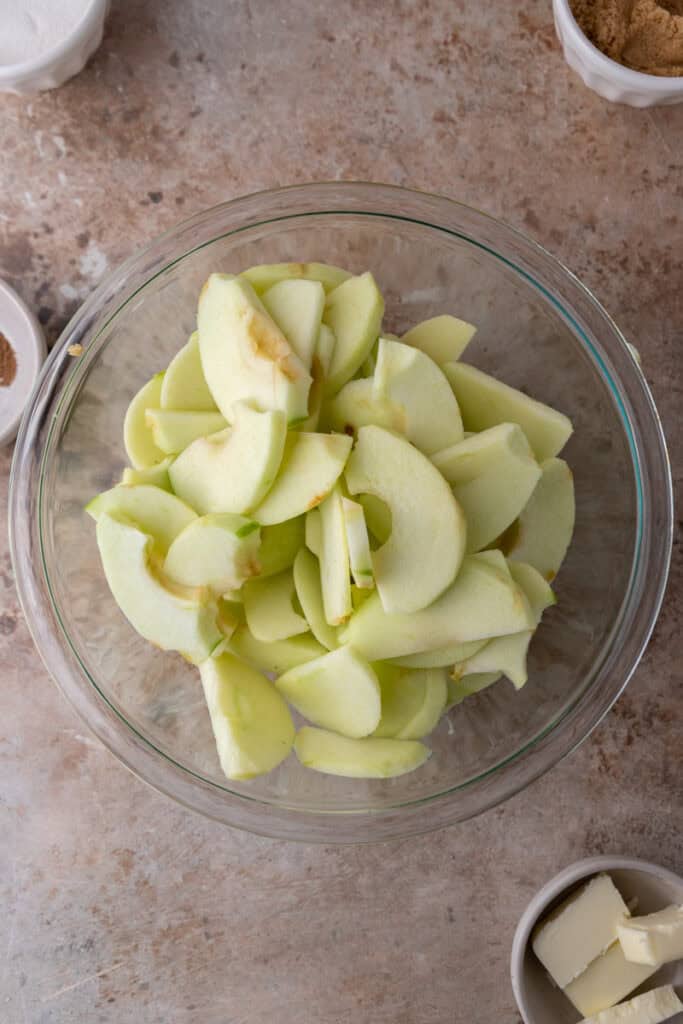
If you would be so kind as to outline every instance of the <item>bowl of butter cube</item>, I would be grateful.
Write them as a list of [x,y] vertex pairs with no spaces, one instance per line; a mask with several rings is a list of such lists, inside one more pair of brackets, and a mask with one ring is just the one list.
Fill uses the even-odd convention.
[[181,803],[228,825],[275,837],[322,842],[361,842],[417,833],[461,821],[496,805],[548,770],[588,735],[627,684],[649,637],[662,599],[672,544],[671,482],[664,438],[644,375],[628,344],[598,302],[550,255],[506,225],[448,199],[386,186],[332,182],[277,190],[229,202],[183,222],[110,274],[77,312],[50,357],[25,415],[13,462],[10,526],[18,590],[36,645],[59,686],[99,738],[140,777]]

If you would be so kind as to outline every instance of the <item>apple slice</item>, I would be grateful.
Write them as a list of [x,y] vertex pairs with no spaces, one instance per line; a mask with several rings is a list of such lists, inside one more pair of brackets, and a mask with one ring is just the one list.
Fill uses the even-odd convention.
[[485,673],[474,673],[457,678],[449,677],[447,687],[448,691],[447,698],[446,711],[460,703],[468,697],[485,689],[499,681],[502,677],[502,672],[489,672]]
[[263,305],[282,332],[306,369],[310,370],[320,331],[325,300],[325,292],[320,282],[303,279],[291,279],[280,281],[269,288],[262,296]]
[[169,456],[161,462],[143,469],[135,469],[127,466],[123,471],[121,483],[130,486],[145,484],[151,485],[170,492],[172,489],[168,470],[174,458]]
[[510,423],[490,428],[431,456],[432,462],[453,487],[453,493],[464,511],[468,526],[467,539],[467,552],[478,551],[499,537],[518,516],[529,500],[542,474],[524,434],[518,425]]
[[244,780],[271,771],[287,757],[292,748],[295,732],[290,712],[286,704],[271,682],[252,668],[227,652],[216,658],[211,658],[200,666],[200,674],[222,769],[228,779]]
[[376,399],[383,399],[399,410],[404,422],[403,434],[419,449],[427,455],[462,441],[463,429],[460,411],[449,382],[433,360],[418,349],[402,343],[380,338],[373,382],[373,394]]
[[242,516],[230,513],[206,515],[191,522],[175,539],[170,547],[164,563],[164,572],[175,581],[187,586],[207,586],[219,595],[233,589],[239,589],[246,580],[257,574],[259,569],[258,554],[260,540],[258,524]]
[[246,625],[239,625],[230,639],[230,649],[240,658],[261,671],[278,675],[306,662],[323,655],[326,649],[309,633],[299,635],[269,643],[265,643],[256,639],[249,631]]
[[409,740],[420,739],[429,734],[437,725],[446,705],[447,695],[447,675],[443,668],[399,672],[398,676],[379,675],[381,692],[382,712],[380,721],[373,736]]
[[302,765],[325,774],[354,778],[373,778],[382,779],[396,777],[418,769],[430,756],[430,751],[425,745],[417,741],[375,738],[350,739],[326,730],[312,727],[304,727],[297,733],[294,746],[295,752]]
[[407,435],[406,417],[404,410],[383,396],[375,394],[372,378],[365,377],[348,381],[338,393],[324,403],[321,415],[321,421],[325,428],[344,434],[355,435],[360,427],[371,424],[380,426],[401,434]]
[[243,589],[244,606],[248,628],[256,639],[268,643],[292,637],[309,631],[308,622],[294,609],[295,588],[291,570],[286,570],[279,574],[265,579],[254,579],[245,583]]
[[307,548],[311,552],[319,559],[322,548],[320,514],[319,508],[314,508],[307,513],[305,519],[305,543]]
[[321,322],[317,341],[315,354],[319,362],[322,372],[323,377],[327,376],[331,365],[336,341],[334,333],[330,327]]
[[286,437],[286,422],[282,411],[257,412],[244,402],[234,405],[234,426],[211,436],[198,439],[181,453],[170,468],[169,473],[174,490],[202,514],[223,512],[248,513],[260,502],[275,480],[282,460]]
[[458,360],[476,332],[476,327],[464,321],[449,315],[439,315],[419,323],[405,334],[401,340],[423,352],[439,365]]
[[165,554],[177,536],[191,523],[196,520],[196,513],[184,502],[173,494],[152,485],[125,485],[121,484],[98,495],[86,506],[86,510],[91,517],[97,521],[104,514],[130,522],[144,534],[151,535],[158,551]]
[[227,643],[233,636],[238,627],[244,623],[244,610],[242,604],[237,601],[227,599],[223,597],[218,599],[217,606],[218,609],[216,621],[218,627],[226,643],[214,649],[211,656],[215,657],[224,651],[218,648],[222,646],[227,650]]
[[333,488],[345,465],[352,443],[351,438],[341,435],[331,435],[319,433],[291,432],[287,437],[281,465],[276,479],[265,498],[253,512],[253,517],[263,525],[279,523],[302,514],[320,504]]
[[392,659],[392,664],[403,668],[429,668],[448,667],[466,660],[490,642],[486,639],[463,643],[450,645]]
[[305,516],[299,516],[293,519],[269,526],[263,527],[260,532],[261,542],[258,554],[258,559],[260,566],[260,576],[265,577],[275,575],[292,566],[299,550],[305,545]]
[[504,422],[517,423],[523,430],[536,457],[540,461],[557,454],[567,442],[573,430],[571,422],[567,416],[488,375],[472,366],[459,362],[444,364],[443,370],[452,386],[459,404],[465,428],[472,431],[481,431]]
[[325,617],[329,625],[338,626],[346,622],[352,611],[350,587],[350,572],[349,555],[341,492],[337,484],[319,507],[320,517],[320,569]]
[[151,430],[146,421],[147,410],[160,407],[162,385],[164,374],[159,372],[140,389],[129,404],[124,420],[124,445],[129,459],[135,469],[144,469],[164,460],[166,454],[158,448],[154,441]]
[[354,375],[369,353],[379,333],[384,310],[384,301],[372,275],[368,272],[359,276],[350,278],[331,291],[327,297],[323,319],[335,334],[336,342],[325,389],[328,395],[334,394]]
[[217,408],[205,379],[202,367],[199,349],[198,333],[195,331],[169,364],[163,379],[160,398],[161,409],[209,412],[218,412]]
[[362,494],[357,496],[358,500],[364,511],[366,523],[370,532],[379,545],[386,543],[392,533],[392,514],[390,508],[385,501],[373,494]]
[[528,604],[517,584],[505,572],[477,556],[468,556],[463,562],[455,582],[431,605],[412,614],[389,614],[384,611],[379,595],[373,593],[354,614],[340,635],[340,642],[349,644],[371,662],[399,657],[456,643],[462,643],[531,629],[536,625]]
[[513,541],[507,550],[510,558],[515,561],[526,562],[534,566],[547,581],[551,582],[558,572],[566,554],[573,532],[575,520],[575,503],[573,477],[570,468],[564,460],[551,458],[541,464],[541,477],[528,503],[520,515]]
[[322,284],[326,292],[331,291],[351,276],[349,272],[336,266],[314,262],[282,263],[257,265],[242,272],[240,276],[248,281],[257,293],[261,293],[269,289],[275,284],[281,281],[291,279],[300,279],[318,281]]
[[306,718],[315,724],[351,738],[358,738],[369,735],[378,725],[381,713],[380,690],[378,680],[370,665],[348,647],[341,647],[315,660],[290,670],[275,681],[278,691]]
[[198,307],[199,345],[203,372],[216,404],[228,421],[232,420],[234,403],[247,400],[261,410],[282,410],[288,423],[307,416],[310,375],[247,281],[222,274],[212,274],[202,289]]
[[157,409],[148,409],[145,415],[146,421],[151,430],[155,445],[163,452],[169,455],[180,453],[196,440],[223,430],[228,425],[225,419],[219,412],[199,412]]
[[294,561],[293,572],[296,594],[306,619],[309,624],[315,638],[329,650],[335,649],[338,645],[336,629],[328,624],[325,616],[319,563],[315,555],[303,546],[299,551]]
[[97,521],[97,541],[106,578],[113,596],[121,610],[133,627],[142,637],[164,650],[180,651],[192,663],[200,663],[209,656],[222,637],[216,623],[216,606],[208,590],[184,588],[174,585],[172,590],[167,587],[151,568],[154,539],[132,525],[113,518],[102,512]]
[[362,589],[372,589],[374,585],[374,577],[369,539],[363,508],[358,502],[342,497],[342,508],[344,520],[351,572],[356,586]]
[[385,611],[391,613],[419,611],[431,603],[451,584],[461,564],[465,548],[466,528],[464,517],[445,480],[424,455],[405,440],[379,427],[366,425],[360,429],[356,446],[349,459],[345,473],[346,484],[352,494],[373,493],[390,505],[392,517],[392,531],[388,541],[373,554],[373,567],[377,588]]

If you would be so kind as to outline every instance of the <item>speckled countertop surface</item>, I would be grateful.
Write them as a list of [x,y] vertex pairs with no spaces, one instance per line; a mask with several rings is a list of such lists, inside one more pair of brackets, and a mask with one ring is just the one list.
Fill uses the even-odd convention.
[[[667,431],[680,496],[683,318],[683,106],[645,112],[609,105],[586,90],[565,66],[553,33],[549,0],[479,4],[463,0],[272,2],[266,0],[115,0],[103,46],[84,73],[62,89],[33,98],[0,97],[0,271],[36,310],[52,343],[75,306],[110,267],[177,219],[223,199],[272,185],[332,178],[365,178],[424,187],[481,207],[533,235],[583,278],[638,346]],[[590,853],[613,852],[647,857],[683,871],[681,832],[681,624],[683,561],[679,521],[670,587],[653,640],[627,693],[585,746],[540,782],[479,820],[431,836],[367,848],[300,848],[229,831],[187,813],[134,779],[90,736],[55,689],[33,648],[19,611],[4,529],[0,530],[0,792],[0,887],[2,892],[0,1014],[3,1024],[259,1024],[295,1020],[302,1024],[441,1024],[518,1022],[508,978],[508,954],[516,919],[535,889],[561,866]],[[0,520],[4,523],[11,451],[0,451]]]

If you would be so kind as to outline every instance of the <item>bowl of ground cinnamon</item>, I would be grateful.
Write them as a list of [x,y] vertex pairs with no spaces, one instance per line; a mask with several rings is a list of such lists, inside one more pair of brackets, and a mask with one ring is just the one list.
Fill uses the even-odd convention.
[[16,435],[20,420],[46,355],[45,340],[39,323],[17,293],[5,282],[0,279],[0,447],[11,442]]
[[577,72],[587,86],[606,99],[639,107],[683,102],[683,0],[553,0],[556,29],[568,64]]

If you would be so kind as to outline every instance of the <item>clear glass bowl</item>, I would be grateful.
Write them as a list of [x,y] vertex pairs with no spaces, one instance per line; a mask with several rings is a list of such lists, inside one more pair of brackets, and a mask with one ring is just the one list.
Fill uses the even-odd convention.
[[[589,734],[625,687],[648,641],[663,595],[672,543],[671,475],[659,419],[641,370],[613,321],[573,276],[537,245],[488,216],[443,198],[385,186],[333,183],[277,190],[232,201],[186,220],[113,272],[84,303],[52,353],[25,415],[14,458],[10,509],[12,549],[22,607],[46,666],[87,724],[123,763],[156,788],[207,816],[256,833],[305,841],[354,842],[408,835],[466,819],[502,801],[548,770]],[[466,359],[568,413],[576,431],[565,452],[576,480],[577,527],[568,557],[557,581],[558,605],[547,613],[531,648],[529,684],[517,694],[505,681],[454,708],[429,741],[435,754],[421,770],[395,780],[367,782],[330,777],[303,769],[292,755],[275,773],[246,783],[230,783],[220,771],[196,670],[176,656],[163,654],[138,637],[116,607],[101,571],[92,523],[82,510],[89,498],[117,481],[126,462],[121,437],[124,410],[136,389],[167,362],[193,329],[198,291],[210,271],[238,271],[252,264],[288,260],[322,260],[360,271],[371,267],[386,297],[386,327],[397,333],[433,314],[449,311],[479,325]],[[75,343],[84,347],[78,358],[68,353]]]

